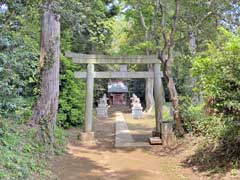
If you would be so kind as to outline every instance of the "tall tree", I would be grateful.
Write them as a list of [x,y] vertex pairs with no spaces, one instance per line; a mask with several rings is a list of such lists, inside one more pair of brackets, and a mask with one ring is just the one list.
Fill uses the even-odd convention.
[[[153,84],[154,86],[153,78],[148,78],[146,79],[145,92],[146,110],[146,112],[150,113],[154,106],[155,102],[154,103],[153,90]],[[137,5],[137,9],[139,13],[139,19],[141,23],[140,23],[144,32],[145,39],[146,43],[150,42],[151,40],[150,30],[150,26],[151,25],[147,26],[146,21],[140,6],[142,5],[141,1],[140,4]],[[146,46],[145,52],[148,57],[150,54],[150,49],[147,47]],[[152,65],[148,65],[148,71],[153,71],[153,69]]]
[[54,5],[54,0],[46,0],[43,5],[43,11],[41,29],[41,41],[40,64],[40,80],[41,78],[40,87],[40,95],[38,99],[37,103],[33,111],[32,120],[34,120],[38,128],[38,137],[40,141],[44,144],[49,155],[53,155],[54,133],[54,128],[56,123],[56,119],[58,107],[59,85],[59,70],[60,48],[60,16],[54,13],[53,9]]
[[[156,36],[158,51],[158,57],[162,64],[162,68],[164,77],[169,91],[170,99],[172,103],[173,109],[173,114],[176,125],[177,132],[181,135],[185,132],[182,126],[182,120],[179,108],[179,99],[178,94],[173,77],[172,71],[173,61],[174,63],[173,51],[175,44],[175,36],[176,32],[177,24],[179,17],[180,4],[180,0],[176,0],[172,3],[169,4],[164,1],[160,0],[154,0],[155,11],[156,19],[157,17],[160,21],[160,33],[162,37],[162,39],[157,33]],[[175,10],[173,15],[170,14],[171,10],[167,9],[167,7],[170,7]],[[161,45],[160,40],[163,40],[163,46],[159,46]]]

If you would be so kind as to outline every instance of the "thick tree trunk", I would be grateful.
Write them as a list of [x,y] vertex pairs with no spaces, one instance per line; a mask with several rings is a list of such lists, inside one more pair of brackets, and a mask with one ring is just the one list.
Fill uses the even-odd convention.
[[168,91],[169,89],[170,99],[172,103],[173,110],[173,114],[176,125],[176,129],[179,135],[183,135],[185,131],[184,130],[182,124],[182,119],[179,108],[180,107],[179,102],[178,92],[177,92],[175,84],[173,79],[172,74],[171,66],[165,66],[164,69],[164,77],[167,83]]
[[40,142],[44,144],[46,149],[47,155],[53,155],[54,133],[54,129],[56,122],[57,113],[58,107],[59,85],[59,70],[60,48],[60,27],[59,16],[55,14],[52,10],[53,1],[46,1],[43,7],[42,23],[41,38],[41,43],[40,66],[40,76],[41,80],[40,89],[40,95],[38,99],[37,103],[33,111],[32,119],[38,127],[38,137]]

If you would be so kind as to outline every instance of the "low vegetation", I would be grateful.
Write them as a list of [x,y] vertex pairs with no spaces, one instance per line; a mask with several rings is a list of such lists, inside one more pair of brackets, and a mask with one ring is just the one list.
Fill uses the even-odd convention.
[[[30,127],[26,125],[14,122],[13,120],[0,118],[0,179],[8,180],[19,179],[27,179],[31,180],[40,179],[53,179],[54,175],[52,173],[48,164],[49,160],[45,158],[45,157],[42,145],[37,141],[36,136],[36,129]],[[65,149],[65,134],[63,130],[57,128],[55,131],[55,135],[56,139],[55,144],[56,149],[55,150],[57,154],[61,154]]]

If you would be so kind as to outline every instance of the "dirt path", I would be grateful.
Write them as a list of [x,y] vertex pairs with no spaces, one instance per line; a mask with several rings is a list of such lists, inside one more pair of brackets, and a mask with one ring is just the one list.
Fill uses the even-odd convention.
[[200,179],[189,169],[183,168],[177,157],[171,155],[169,156],[162,156],[157,153],[159,147],[142,148],[120,149],[114,149],[114,118],[113,116],[106,120],[96,120],[94,123],[94,129],[97,142],[97,147],[81,147],[77,138],[79,131],[75,129],[69,131],[69,136],[68,153],[55,161],[53,167],[60,180],[165,180]]

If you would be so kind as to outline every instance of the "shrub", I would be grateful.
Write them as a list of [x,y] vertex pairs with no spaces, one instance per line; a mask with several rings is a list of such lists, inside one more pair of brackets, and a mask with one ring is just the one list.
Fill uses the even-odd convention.
[[191,73],[199,79],[198,84],[198,88],[203,95],[205,103],[201,105],[194,105],[188,98],[182,99],[181,109],[187,129],[192,132],[206,137],[204,146],[200,147],[197,153],[192,157],[198,159],[195,161],[208,169],[214,167],[216,167],[229,169],[234,164],[239,164],[240,150],[240,104],[240,37],[229,32],[223,29],[221,29],[216,43],[210,42],[208,45],[208,50],[193,59]]
[[[38,59],[37,54],[33,52],[25,46],[18,42],[16,42],[9,37],[8,36],[9,47],[4,49],[5,50],[0,51],[0,114],[6,117],[14,115],[18,119],[26,119],[31,113],[31,107],[38,90],[37,83],[38,85],[38,73],[37,69],[38,63]],[[12,48],[14,45],[14,51]],[[1,46],[2,41],[0,45]]]
[[85,100],[85,83],[81,80],[75,78],[74,75],[74,71],[79,71],[80,69],[81,68],[71,62],[72,61],[63,57],[61,59],[61,72],[60,79],[61,77],[60,86],[60,91],[59,108],[58,115],[57,124],[61,126],[61,127],[68,128],[71,126],[77,126],[82,125],[84,116]]
[[213,141],[215,141],[219,140],[225,129],[224,130],[226,124],[222,117],[221,117],[214,115],[209,115],[204,109],[204,104],[195,105],[195,104],[191,102],[190,98],[183,98],[182,96],[181,101],[182,99],[181,109],[182,115],[184,119],[184,123],[186,128],[188,132],[192,132],[196,135],[200,135],[204,136]]
[[227,119],[231,121],[240,121],[240,57],[240,37],[232,34],[225,30],[221,29],[218,43],[209,43],[209,47],[208,51],[193,60],[193,66],[192,71],[194,75],[200,78],[199,84],[198,84],[206,99],[208,99],[208,107],[212,108],[212,112],[222,115]]

